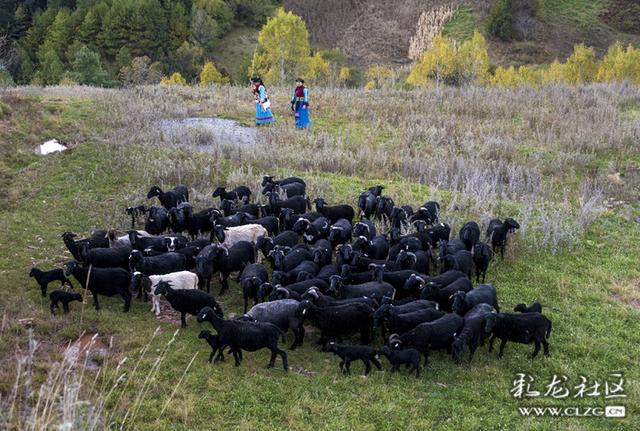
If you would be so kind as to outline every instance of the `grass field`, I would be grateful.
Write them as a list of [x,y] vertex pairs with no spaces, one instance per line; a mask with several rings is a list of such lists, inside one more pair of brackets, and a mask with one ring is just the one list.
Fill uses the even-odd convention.
[[[591,86],[575,88],[551,87],[539,90],[461,89],[440,88],[422,92],[379,91],[366,93],[312,88],[314,130],[297,132],[286,112],[288,89],[270,89],[279,123],[261,132],[261,140],[253,147],[236,147],[217,141],[209,154],[198,150],[198,144],[210,143],[206,131],[168,137],[157,125],[161,119],[219,115],[251,123],[252,98],[247,88],[177,89],[153,87],[124,90],[102,90],[70,87],[13,89],[0,93],[0,99],[9,112],[0,117],[1,165],[0,266],[3,282],[0,291],[0,427],[53,429],[65,421],[76,428],[173,429],[429,429],[636,429],[639,414],[640,294],[639,240],[640,90],[624,86]],[[466,220],[477,219],[484,227],[490,218],[513,216],[523,227],[512,240],[505,260],[493,262],[487,281],[495,284],[503,310],[538,298],[553,323],[550,358],[527,359],[533,347],[509,344],[502,360],[481,346],[471,366],[455,366],[444,352],[434,353],[422,377],[374,371],[367,379],[360,376],[362,365],[354,364],[350,378],[339,375],[337,357],[317,351],[317,333],[310,333],[303,348],[288,352],[291,371],[267,370],[268,353],[246,353],[242,366],[205,364],[210,348],[195,337],[201,329],[211,329],[188,318],[188,327],[175,334],[180,324],[153,319],[147,304],[134,300],[130,313],[122,314],[120,299],[101,299],[102,311],[73,302],[70,315],[53,317],[28,272],[32,264],[49,269],[71,259],[59,236],[66,229],[85,235],[95,228],[128,229],[124,207],[145,202],[150,185],[189,184],[195,208],[212,205],[211,191],[219,184],[247,184],[256,190],[262,173],[302,175],[307,181],[311,195],[355,205],[359,191],[380,181],[397,204],[419,205],[429,198],[442,202],[443,218],[456,232]],[[543,390],[554,374],[567,376],[572,387],[582,375],[603,382],[612,372],[624,372],[626,399],[614,401],[627,407],[626,419],[584,418],[522,418],[518,406],[603,406],[611,403],[603,397],[559,400],[548,397],[517,400],[509,392],[518,372],[536,376],[535,390]],[[100,372],[72,370],[55,377],[66,343],[86,332],[98,332],[100,340],[110,347],[108,357],[94,358],[102,366]],[[35,145],[54,137],[73,144],[71,151],[46,157],[33,156]],[[227,294],[219,298],[226,313],[241,313],[241,295],[235,281]],[[39,345],[29,356],[29,330],[18,320],[33,319],[32,336]],[[37,404],[40,385],[51,402]]]

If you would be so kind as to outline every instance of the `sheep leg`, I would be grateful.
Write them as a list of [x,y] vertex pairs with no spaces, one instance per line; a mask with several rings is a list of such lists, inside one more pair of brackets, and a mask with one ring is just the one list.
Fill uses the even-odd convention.
[[500,349],[498,357],[501,358],[503,357],[503,352],[507,342],[507,341],[506,337],[505,339],[502,339],[500,347]]
[[94,306],[95,310],[100,310],[100,306],[98,301],[98,297],[97,293],[95,294],[94,295],[92,291],[93,300],[94,302]]
[[541,341],[543,345],[544,350],[544,354],[547,358],[549,355],[549,346],[547,340],[543,338]]
[[244,311],[245,315],[247,313],[248,303],[248,295],[245,294],[244,297]]
[[279,349],[277,351],[280,355],[282,359],[283,363],[283,367],[285,371],[288,371],[288,360],[286,352],[283,351]]
[[493,348],[493,344],[496,337],[494,333],[491,338],[489,343],[489,347],[488,352],[492,352]]
[[274,368],[276,356],[277,356],[278,352],[277,348],[271,350],[271,358],[267,368]]
[[208,363],[212,363],[214,356],[217,351],[217,349],[212,349],[212,351],[209,357],[208,362]]
[[128,291],[125,291],[123,295],[122,295],[124,299],[124,303],[123,312],[128,312],[130,308],[131,299],[131,295]]
[[364,362],[365,366],[365,370],[364,375],[366,376],[370,373],[371,369],[371,364],[369,360],[365,358],[363,358],[362,361]]
[[377,369],[381,371],[382,370],[382,366],[380,362],[374,357],[373,358],[372,356],[371,361],[377,368]]
[[55,315],[54,307],[59,309],[59,307],[57,303],[57,301],[52,301],[50,305],[50,310],[53,315]]
[[41,295],[42,297],[46,297],[47,290],[47,286],[46,284],[42,284],[40,285],[41,291]]
[[533,359],[536,357],[539,352],[540,348],[540,341],[536,340],[535,341],[535,345],[534,350],[531,355],[530,358]]
[[187,326],[186,321],[186,312],[181,312],[181,327],[184,328]]
[[339,367],[342,373],[345,374],[346,374],[346,370],[344,368],[344,360],[341,360],[339,363]]
[[63,310],[65,314],[69,313],[69,302],[67,301],[63,301]]
[[347,358],[345,358],[344,367],[346,371],[346,373],[344,374],[350,375],[350,365],[351,361]]

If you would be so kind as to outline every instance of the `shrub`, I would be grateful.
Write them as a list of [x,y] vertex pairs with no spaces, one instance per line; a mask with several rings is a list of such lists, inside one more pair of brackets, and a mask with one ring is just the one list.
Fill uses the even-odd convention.
[[159,83],[162,75],[158,68],[154,68],[150,58],[146,56],[137,57],[132,60],[131,64],[121,69],[119,73],[119,79],[123,85],[146,85]]
[[160,82],[162,86],[163,85],[169,86],[176,85],[186,86],[187,84],[186,80],[185,80],[179,72],[176,72],[174,73],[168,77],[162,77]]
[[214,84],[229,84],[229,78],[222,75],[216,68],[213,62],[207,62],[202,68],[199,77],[199,82],[200,86],[206,86]]
[[311,57],[307,63],[307,77],[312,83],[319,84],[327,84],[329,76],[330,68],[328,61],[324,60],[320,54],[321,53],[317,53]]
[[593,82],[595,79],[598,68],[598,61],[594,49],[591,47],[586,47],[583,43],[575,46],[572,54],[566,61],[564,69],[564,77],[565,81],[571,84],[579,84]]

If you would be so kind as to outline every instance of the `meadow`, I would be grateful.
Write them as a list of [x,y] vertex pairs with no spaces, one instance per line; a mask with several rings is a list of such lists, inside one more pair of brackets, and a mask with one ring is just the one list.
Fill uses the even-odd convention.
[[[378,429],[634,429],[639,414],[640,218],[640,88],[614,84],[571,87],[550,86],[539,89],[441,88],[407,91],[312,88],[312,131],[295,131],[288,110],[289,88],[270,88],[277,124],[259,131],[256,144],[244,145],[215,141],[206,129],[167,133],[161,120],[217,116],[252,125],[253,107],[250,89],[230,86],[205,88],[156,86],[111,90],[82,87],[22,87],[0,91],[0,269],[3,281],[0,290],[0,427],[12,429],[52,429],[64,423],[74,429]],[[406,373],[394,374],[376,371],[363,379],[361,364],[354,364],[351,377],[340,375],[336,357],[319,351],[312,332],[302,348],[289,352],[290,373],[265,369],[268,352],[246,353],[243,365],[205,363],[210,348],[196,337],[200,329],[212,329],[189,318],[186,330],[174,321],[156,320],[143,302],[134,300],[130,313],[122,314],[120,299],[101,299],[103,309],[97,313],[90,304],[73,303],[71,314],[53,317],[35,282],[27,276],[31,266],[54,268],[72,259],[59,237],[64,230],[86,235],[94,228],[129,229],[126,206],[147,203],[146,193],[153,184],[168,188],[178,183],[188,184],[195,209],[215,204],[210,194],[217,185],[249,185],[257,194],[263,173],[277,176],[300,175],[307,181],[310,196],[355,205],[360,191],[379,182],[398,204],[420,205],[429,198],[441,202],[443,220],[450,224],[454,233],[468,220],[477,220],[484,227],[492,217],[514,217],[522,227],[511,240],[505,260],[495,259],[486,280],[496,286],[502,307],[507,311],[517,303],[540,300],[553,324],[549,358],[528,359],[532,346],[509,344],[503,359],[481,347],[470,366],[455,366],[446,352],[436,352],[419,380]],[[574,399],[534,398],[519,400],[509,392],[518,372],[534,375],[540,391],[553,375],[567,376],[570,387],[579,383],[579,377],[603,381],[612,373],[624,372],[626,398],[615,402],[626,406],[626,419],[520,417],[518,406],[605,406],[605,397]],[[98,333],[109,354],[88,360],[99,363],[98,371],[64,365],[64,346],[84,333]],[[71,149],[61,154],[36,157],[34,147],[52,137],[70,143]],[[226,313],[242,313],[241,294],[234,281],[229,292],[218,298]]]

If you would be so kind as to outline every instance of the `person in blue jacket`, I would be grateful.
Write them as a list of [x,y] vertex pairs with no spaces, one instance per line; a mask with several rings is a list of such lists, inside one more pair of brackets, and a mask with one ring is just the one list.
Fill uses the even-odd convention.
[[294,112],[295,120],[295,127],[304,129],[311,127],[311,121],[309,117],[309,111],[308,90],[304,85],[304,80],[300,78],[296,78],[296,85],[291,103],[291,108]]
[[271,110],[271,105],[265,85],[260,77],[254,77],[251,79],[253,86],[253,93],[255,97],[256,105],[256,125],[268,124],[274,122],[275,120]]

